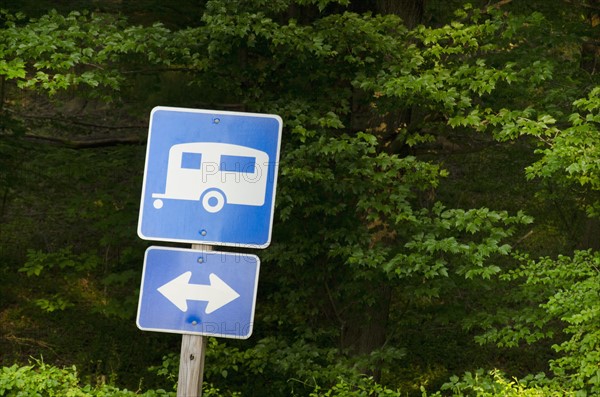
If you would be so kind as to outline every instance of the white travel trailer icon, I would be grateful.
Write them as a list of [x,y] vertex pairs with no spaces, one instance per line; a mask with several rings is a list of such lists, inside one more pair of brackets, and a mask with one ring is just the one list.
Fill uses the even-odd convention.
[[162,208],[164,204],[162,199],[183,200],[200,200],[205,210],[212,213],[218,212],[227,204],[234,204],[252,206],[260,206],[264,204],[268,177],[267,172],[269,157],[265,152],[244,146],[220,143],[200,142],[173,145],[169,151],[165,193],[152,193],[154,200],[153,204],[156,209]]

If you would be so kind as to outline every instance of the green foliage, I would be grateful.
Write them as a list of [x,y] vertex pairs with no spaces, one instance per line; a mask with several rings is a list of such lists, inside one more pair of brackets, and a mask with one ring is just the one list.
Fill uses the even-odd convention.
[[23,272],[28,276],[39,276],[43,271],[47,271],[53,269],[62,270],[70,268],[77,272],[86,272],[95,269],[99,263],[99,257],[86,253],[79,255],[73,254],[71,247],[61,249],[56,252],[46,254],[40,251],[29,250],[27,254],[27,261],[18,271]]
[[322,388],[317,385],[313,391],[308,395],[311,397],[329,397],[340,396],[363,397],[368,397],[375,396],[379,397],[383,396],[398,397],[405,395],[398,391],[392,390],[375,382],[372,377],[361,377],[354,381],[348,381],[342,378],[333,386],[327,389]]
[[[536,142],[540,158],[527,169],[529,179],[544,178],[550,187],[577,188],[577,200],[593,214],[596,207],[597,179],[598,88],[578,100],[572,95],[587,83],[575,72],[580,60],[574,55],[588,35],[563,28],[581,23],[584,7],[572,12],[560,4],[556,17],[535,1],[542,11],[522,12],[503,1],[491,8],[466,5],[447,23],[408,30],[397,14],[376,12],[381,2],[368,2],[373,12],[357,13],[362,7],[348,1],[308,0],[201,1],[203,10],[192,27],[168,28],[153,20],[144,26],[133,26],[123,17],[94,11],[50,12],[36,19],[4,11],[0,13],[0,76],[3,85],[1,103],[12,121],[1,121],[0,152],[5,153],[5,133],[41,128],[30,121],[35,110],[22,111],[42,93],[57,100],[74,94],[118,103],[105,112],[110,113],[129,100],[135,113],[147,115],[149,105],[175,97],[178,106],[228,108],[277,113],[285,120],[274,243],[264,254],[255,338],[245,344],[210,342],[205,378],[214,385],[205,394],[248,395],[401,395],[394,387],[398,368],[439,368],[438,377],[475,365],[424,347],[428,337],[439,346],[458,334],[457,347],[472,335],[459,332],[459,319],[467,312],[473,315],[469,330],[480,324],[487,330],[478,340],[494,342],[501,348],[552,340],[556,354],[549,363],[556,380],[547,387],[510,380],[500,372],[467,374],[454,378],[439,392],[457,395],[553,395],[560,387],[597,393],[598,281],[596,254],[589,252],[537,260],[521,257],[522,266],[515,270],[511,255],[518,233],[533,220],[517,207],[534,200],[506,192],[511,187],[495,185],[511,202],[498,209],[471,199],[468,204],[439,194],[441,185],[452,191],[453,173],[473,173],[464,166],[446,170],[443,162],[450,156],[495,145],[507,151],[516,138],[532,153]],[[3,244],[28,255],[2,267],[33,290],[23,290],[36,314],[81,320],[83,311],[99,315],[107,330],[120,319],[131,319],[140,269],[141,245],[134,236],[143,147],[83,150],[47,149],[27,152],[26,184],[21,189],[8,171],[21,157],[0,157],[0,176],[3,188],[2,229]],[[43,376],[38,383],[43,386],[49,372],[77,391],[75,371],[40,365],[36,367],[6,367],[5,372]],[[155,372],[174,384],[175,356],[169,356]],[[497,364],[495,350],[487,356],[471,347],[461,354]],[[44,127],[47,138],[72,137],[73,131],[57,131],[53,125]],[[129,338],[111,338],[110,352],[129,348]],[[361,371],[377,374],[392,385],[359,376]],[[3,320],[22,313],[13,308],[0,312]],[[565,117],[568,102],[574,102],[576,113]],[[492,316],[480,313],[492,300]],[[165,344],[150,345],[160,357]],[[572,17],[567,26],[554,18]],[[547,359],[539,357],[535,366],[544,366]],[[88,387],[89,394],[108,386]],[[88,354],[81,361],[97,361]]]
[[578,396],[578,394],[567,389],[563,389],[559,387],[543,385],[547,381],[543,374],[521,380],[513,379],[508,379],[505,374],[498,370],[486,371],[479,369],[475,373],[467,372],[460,378],[457,376],[453,376],[448,383],[444,384],[439,391],[434,394],[429,394],[422,388],[423,396],[438,397],[444,396],[463,397],[471,396],[476,397],[541,397]]
[[[503,306],[494,308],[494,315],[488,318],[477,316],[467,323],[468,328],[477,324],[488,330],[476,339],[482,343],[493,342],[502,347],[517,347],[524,343],[529,344],[550,339],[552,348],[559,358],[549,359],[549,365],[555,376],[551,382],[555,385],[562,384],[582,395],[598,393],[598,368],[600,347],[598,294],[598,253],[590,251],[576,251],[572,257],[560,255],[556,258],[547,257],[532,261],[526,256],[518,258],[524,262],[520,268],[502,277],[505,281],[520,282],[520,288],[512,292]],[[541,178],[549,189],[538,196],[549,200],[561,194],[575,195],[575,201],[591,215],[596,217],[598,171],[596,165],[598,158],[596,139],[598,135],[598,87],[591,90],[587,97],[574,100],[573,105],[577,112],[564,116],[571,109],[552,106],[544,109],[545,101],[541,101],[538,108],[530,107],[515,110],[484,108],[478,107],[468,113],[451,118],[449,122],[452,127],[468,126],[480,131],[493,131],[495,138],[500,141],[517,139],[523,137],[534,137],[539,143],[539,159],[526,169],[528,179]],[[537,84],[551,77],[551,70],[539,62],[541,80]]]
[[[467,372],[460,377],[454,376],[440,388],[442,390],[429,394],[422,385],[421,390],[422,397],[440,397],[444,396],[461,397],[571,397],[579,396],[578,393],[549,384],[543,373],[520,380],[507,378],[505,374],[498,370],[486,371],[480,369],[475,372]],[[318,386],[310,393],[310,397],[354,396],[359,397],[381,396],[399,397],[408,395],[400,390],[394,390],[379,384],[369,377],[361,377],[354,381],[350,381],[340,378],[339,382],[330,388],[323,388]]]
[[175,396],[175,392],[170,392],[160,389],[143,392],[139,391],[130,391],[102,383],[95,386],[88,384],[82,386],[75,366],[62,368],[49,365],[37,359],[33,365],[21,366],[16,365],[0,368],[0,397],[43,397],[47,396],[76,397],[131,397],[135,396],[146,397]]
[[[130,65],[138,62],[152,62],[157,60],[160,44],[164,44],[166,29],[159,24],[147,28],[127,26],[124,19],[105,14],[74,11],[65,16],[55,11],[51,11],[38,19],[27,20],[22,14],[12,15],[2,11],[0,16],[5,20],[0,41],[0,75],[5,76],[7,80],[14,80],[19,88],[33,88],[41,90],[51,95],[74,86],[93,88],[91,92],[98,96],[104,92],[103,99],[109,101],[125,80],[118,66],[125,58]],[[157,44],[159,47],[148,47]]]
[[525,20],[521,21],[518,29],[519,35],[508,32],[507,25],[515,21],[511,18],[506,19],[492,9],[485,13],[466,7],[466,11],[459,14],[461,19],[439,28],[420,26],[408,35],[411,41],[416,41],[419,45],[410,46],[402,58],[390,63],[374,78],[362,78],[359,83],[362,88],[373,89],[381,95],[389,96],[402,103],[426,108],[428,112],[438,115],[438,121],[445,120],[451,127],[472,126],[480,130],[484,125],[479,113],[492,111],[488,108],[482,108],[482,103],[493,105],[493,94],[512,84],[538,83],[551,77],[551,67],[548,62],[537,61],[532,63],[512,57],[505,61],[499,58],[499,54],[510,54],[510,46],[516,46],[522,40],[526,40],[526,32],[545,22],[540,14],[533,14]]
[[[103,383],[96,385],[82,384],[75,366],[62,368],[49,365],[37,359],[33,365],[2,367],[0,371],[0,396],[6,397],[35,396],[96,397],[130,397],[137,396],[144,397],[175,396],[175,392],[161,389],[142,391],[131,391],[119,388]],[[507,379],[504,374],[496,370],[486,373],[481,369],[474,373],[465,373],[462,378],[454,377],[447,383],[443,385],[440,392],[429,394],[422,387],[422,395],[431,397],[444,395],[459,397],[471,396],[484,397],[501,397],[520,396],[543,397],[578,396],[572,392],[544,386],[545,379],[542,374],[533,378],[519,381]],[[371,377],[358,377],[350,381],[340,377],[332,387],[326,388],[316,385],[307,395],[311,397],[356,396],[383,396],[398,397],[406,395],[399,390],[393,390],[378,383]],[[203,390],[204,396],[242,396],[236,392],[224,392],[205,382]]]
[[449,121],[451,126],[471,126],[477,129],[484,130],[491,126],[500,128],[495,132],[497,140],[515,139],[522,136],[532,136],[538,139],[543,146],[535,152],[541,155],[540,159],[527,168],[527,178],[534,178],[538,177],[551,179],[560,183],[573,183],[583,186],[588,186],[594,191],[599,189],[597,161],[598,154],[596,148],[597,144],[600,102],[600,88],[596,87],[590,91],[587,97],[575,100],[573,104],[579,112],[573,113],[565,120],[570,126],[566,128],[560,128],[556,126],[558,122],[554,116],[529,108],[522,110],[514,110],[502,109],[495,113],[490,109],[482,110],[476,109],[466,116],[456,116]]
[[[573,257],[560,256],[556,259],[548,258],[533,260],[522,258],[523,265],[502,278],[521,282],[522,294],[521,299],[528,301],[531,305],[515,313],[510,310],[500,310],[492,317],[494,322],[505,325],[508,316],[512,325],[491,327],[485,333],[477,338],[481,343],[493,342],[501,346],[518,346],[524,342],[530,344],[546,338],[552,338],[559,333],[563,335],[551,347],[560,355],[549,362],[550,368],[556,376],[555,381],[577,390],[588,390],[593,394],[600,392],[600,374],[598,366],[600,359],[600,301],[598,297],[600,293],[600,253],[588,251],[577,251]],[[488,320],[479,320],[481,324],[490,324]]]
[[[108,316],[115,316],[123,318],[131,318],[132,312],[131,307],[134,303],[130,297],[118,303],[105,298],[99,302],[97,301],[100,288],[111,288],[116,289],[128,284],[131,280],[136,280],[139,275],[138,271],[127,270],[108,274],[101,281],[101,285],[96,286],[90,285],[89,280],[90,275],[98,272],[99,268],[103,263],[96,253],[87,252],[80,254],[73,253],[71,246],[51,253],[44,253],[40,251],[29,250],[27,254],[27,260],[18,271],[24,273],[29,277],[36,276],[46,281],[50,276],[53,280],[54,292],[51,296],[35,299],[34,303],[41,309],[48,312],[63,310],[74,307],[76,301],[80,306],[85,300],[87,305],[91,305],[94,312],[98,312]],[[59,275],[63,276],[61,284],[56,282]]]
[[[502,240],[512,235],[515,229],[508,225],[528,224],[532,222],[531,218],[521,213],[516,216],[509,216],[507,212],[501,212],[491,211],[486,208],[466,211],[454,209],[450,210],[444,208],[441,204],[437,203],[431,212],[422,213],[426,221],[420,221],[425,226],[425,232],[413,234],[412,241],[407,242],[404,251],[388,262],[386,269],[393,271],[402,278],[420,272],[427,279],[437,276],[448,276],[448,268],[451,263],[456,273],[468,279],[476,277],[487,279],[500,272],[501,268],[492,262],[487,265],[489,259],[495,255],[507,255],[511,249],[510,245],[502,244]],[[467,241],[454,237],[453,235],[463,235]]]
[[[508,281],[522,280],[523,294],[520,299],[538,303],[537,307],[528,305],[516,313],[509,310],[498,310],[495,320],[501,323],[510,321],[512,325],[499,328],[493,327],[480,337],[480,341],[492,341],[501,346],[517,346],[522,342],[531,343],[548,338],[559,338],[552,348],[559,354],[558,358],[550,360],[550,368],[563,383],[577,390],[587,390],[592,393],[599,393],[600,374],[598,366],[600,359],[600,322],[598,253],[590,251],[576,251],[572,258],[561,254],[555,259],[546,257],[536,261],[525,257],[521,258],[525,264],[505,277]],[[511,137],[530,135],[540,140],[543,146],[536,151],[542,157],[526,169],[528,178],[542,178],[577,194],[579,204],[592,216],[596,216],[598,183],[600,174],[596,166],[598,158],[597,150],[599,95],[600,91],[596,86],[586,98],[577,99],[573,104],[579,112],[571,114],[568,118],[568,127],[558,128],[556,118],[546,114],[539,115],[536,120],[516,116],[513,123],[507,123],[506,117],[513,118],[518,112],[503,112],[502,126],[510,125],[510,132],[503,126],[504,133]],[[527,116],[534,115],[534,111],[530,109]]]
[[[270,337],[258,341],[253,347],[241,349],[219,341],[214,338],[209,338],[206,356],[205,381],[219,388],[225,384],[230,393],[245,395],[257,395],[273,393],[292,395],[298,393],[302,395],[316,383],[325,384],[334,384],[336,379],[343,374],[351,378],[358,377],[358,373],[348,365],[348,359],[333,348],[322,348],[301,340],[291,343],[279,338]],[[173,354],[164,357],[162,365],[150,369],[173,383],[177,380],[179,357]]]
[[[600,87],[596,87],[589,92],[587,97],[576,100],[573,104],[577,112],[571,114],[568,118],[569,127],[563,128],[545,128],[535,136],[544,141],[545,145],[537,151],[542,157],[527,169],[528,177],[532,178],[537,177],[554,180],[565,185],[586,188],[579,194],[585,197],[584,205],[590,215],[597,216],[596,209],[600,205],[596,194],[600,188],[600,168],[598,168],[598,142],[600,119]],[[545,115],[548,120],[552,117]],[[557,122],[550,119],[552,123]]]
[[[383,388],[370,380],[365,380],[358,369],[367,366],[381,364],[382,360],[391,360],[403,357],[404,353],[389,349],[375,352],[368,357],[351,357],[342,353],[337,348],[323,348],[304,340],[289,342],[280,338],[270,337],[259,340],[253,347],[241,349],[213,338],[208,339],[206,355],[205,381],[216,389],[225,388],[233,395],[265,395],[275,393],[283,395],[307,395],[314,390],[321,390],[335,386],[342,378],[349,382],[366,385],[371,383],[378,388]],[[150,371],[154,372],[171,383],[176,383],[179,360],[178,354],[171,354],[164,357],[161,365],[151,367]]]

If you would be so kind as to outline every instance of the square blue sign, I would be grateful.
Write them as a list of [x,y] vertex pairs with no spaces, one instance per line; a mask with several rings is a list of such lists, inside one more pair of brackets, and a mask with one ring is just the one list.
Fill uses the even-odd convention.
[[255,255],[175,248],[153,247],[148,248],[145,255],[137,317],[138,328],[148,331],[199,335],[243,339],[248,338],[252,334],[260,263],[259,258]]
[[151,113],[138,230],[138,235],[143,239],[148,240],[264,248],[269,245],[271,238],[279,156],[283,120],[277,115],[163,107],[155,107]]

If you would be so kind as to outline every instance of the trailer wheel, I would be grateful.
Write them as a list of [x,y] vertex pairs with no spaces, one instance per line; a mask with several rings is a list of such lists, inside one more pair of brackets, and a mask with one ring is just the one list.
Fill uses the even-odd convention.
[[207,212],[213,213],[217,213],[224,207],[226,200],[224,195],[221,191],[217,190],[210,190],[203,195],[202,200],[202,204],[204,208]]

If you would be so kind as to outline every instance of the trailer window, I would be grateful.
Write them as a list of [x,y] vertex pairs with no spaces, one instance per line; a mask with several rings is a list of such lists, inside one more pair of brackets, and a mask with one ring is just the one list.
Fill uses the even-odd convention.
[[202,157],[201,153],[182,152],[182,156],[181,163],[181,168],[188,169],[201,169]]
[[247,173],[255,173],[256,163],[256,157],[237,156],[227,155],[221,155],[220,171],[236,172]]

